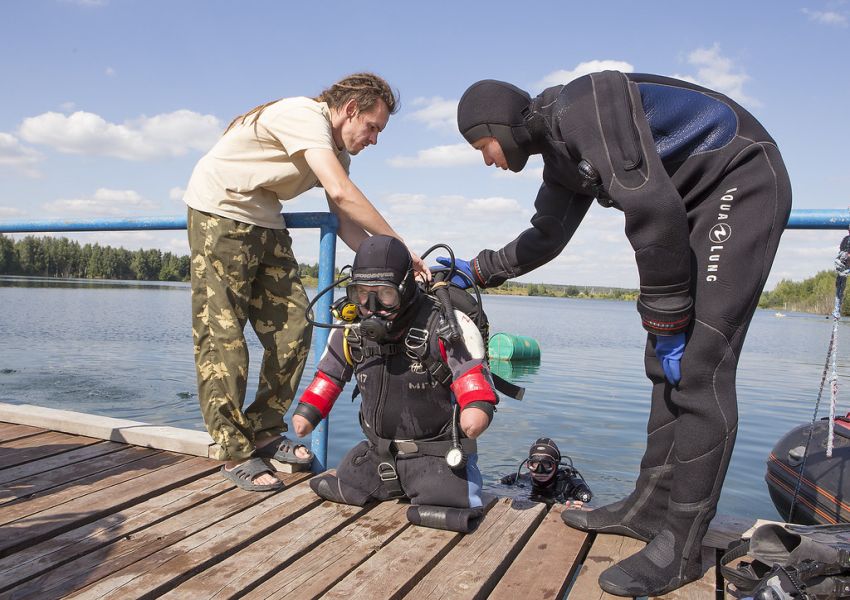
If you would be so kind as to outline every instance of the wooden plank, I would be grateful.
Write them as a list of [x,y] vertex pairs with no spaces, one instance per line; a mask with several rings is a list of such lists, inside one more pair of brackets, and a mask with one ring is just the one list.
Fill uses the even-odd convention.
[[445,599],[457,600],[486,598],[520,550],[525,544],[545,515],[546,509],[544,504],[503,498],[491,509],[474,534],[465,536],[452,549],[407,595],[412,598]]
[[359,516],[367,512],[371,507],[360,507],[334,503],[326,501],[308,513],[290,522],[286,526],[276,530],[161,596],[165,600],[213,598],[218,600],[240,597],[242,593],[292,561],[301,554],[316,546]]
[[217,473],[200,479],[98,520],[86,525],[22,550],[10,556],[0,560],[0,592],[49,570],[56,570],[61,566],[124,537],[131,540],[136,532],[233,488],[234,484],[222,479]]
[[331,587],[410,525],[405,515],[409,505],[396,502],[383,502],[338,533],[334,535],[244,596],[248,600],[303,600],[319,598]]
[[[178,458],[176,463],[170,465],[176,458],[166,453],[161,453],[138,462],[138,472],[128,475],[124,473],[114,475],[108,485],[98,482],[101,489],[81,497],[76,497],[62,504],[0,527],[0,556],[4,556],[17,547],[25,547],[42,541],[47,538],[84,525],[156,495],[203,476],[219,468],[217,464],[207,459],[195,458],[184,459]],[[152,461],[147,469],[142,463]]]
[[[226,492],[203,502],[210,495],[204,491],[188,499],[195,504],[184,511],[173,513],[167,518],[127,535],[58,567],[47,571],[40,576],[12,589],[15,596],[39,598],[39,594],[47,593],[52,597],[60,597],[107,577],[214,524],[255,505],[264,500],[264,495],[237,489],[230,483],[214,475],[221,482],[215,486],[219,492],[221,486],[227,486]],[[288,479],[291,484],[305,477],[301,476]],[[162,513],[174,507],[164,506],[157,510]]]
[[44,432],[44,429],[37,427],[6,423],[0,423],[0,439],[7,441],[19,438],[38,434]]
[[0,442],[0,463],[6,468],[73,450],[79,447],[98,443],[98,439],[76,436],[71,436],[63,433],[51,432],[44,433],[8,441]]
[[[49,494],[54,494],[66,489],[74,488],[80,482],[96,475],[126,464],[134,462],[139,459],[139,450],[128,446],[124,446],[119,451],[101,456],[97,456],[81,462],[75,461],[71,464],[60,466],[46,472],[8,482],[0,487],[0,506],[23,497],[33,497],[37,495],[42,498]],[[64,453],[58,457],[66,457],[73,452]],[[141,450],[148,453],[156,452],[152,450]]]
[[204,457],[214,456],[218,449],[207,432],[163,426],[156,426],[141,422],[29,405],[15,405],[0,402],[0,421],[42,427],[46,429],[88,436],[96,438]]
[[124,449],[127,445],[100,441],[94,444],[52,456],[44,458],[13,467],[0,470],[0,485],[10,482],[27,478],[72,464],[114,452]]
[[224,559],[265,535],[320,504],[323,500],[315,495],[305,482],[274,494],[251,494],[263,496],[263,500],[252,506],[178,541],[159,551],[85,588],[71,597],[98,599],[103,598],[125,599],[145,596],[156,597],[201,571]]
[[19,501],[0,506],[0,524],[5,524],[56,506],[72,499],[134,477],[138,477],[142,471],[177,462],[180,458],[155,450],[129,447],[122,451],[102,458],[100,464],[105,467],[99,472],[65,484],[50,491],[51,493],[33,494],[24,501]]
[[626,537],[604,534],[597,534],[572,587],[569,591],[569,598],[574,598],[580,600],[596,600],[600,599],[615,600],[617,596],[610,595],[601,590],[598,585],[598,577],[606,569],[615,563],[639,551],[644,547],[645,543]]
[[[138,476],[143,472],[167,464],[172,464],[182,459],[171,455],[154,450],[138,448],[128,448],[124,451],[105,457],[105,463],[111,463],[110,467],[55,489],[48,493],[38,495],[34,494],[24,502],[20,501],[0,506],[0,525],[5,524],[59,505],[70,500]],[[4,531],[0,526],[0,534]]]
[[324,594],[322,599],[353,599],[375,600],[379,598],[397,598],[414,585],[459,541],[463,534],[447,531],[414,526],[410,526]]
[[559,504],[552,507],[533,535],[510,566],[489,596],[489,600],[512,600],[523,597],[539,599],[560,599],[574,576],[582,558],[589,548],[591,539],[590,534],[566,526],[560,516],[566,506]]

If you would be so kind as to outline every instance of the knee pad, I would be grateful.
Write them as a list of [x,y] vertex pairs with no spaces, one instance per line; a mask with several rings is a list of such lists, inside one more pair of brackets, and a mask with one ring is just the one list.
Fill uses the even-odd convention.
[[408,507],[407,518],[411,524],[463,533],[468,533],[474,530],[484,513],[483,509],[478,508],[474,509],[453,508],[427,505],[416,505]]

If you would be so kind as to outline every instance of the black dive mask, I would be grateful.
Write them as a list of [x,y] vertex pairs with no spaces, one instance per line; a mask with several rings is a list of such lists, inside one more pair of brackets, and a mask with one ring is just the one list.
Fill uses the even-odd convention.
[[558,467],[558,463],[548,456],[531,456],[526,463],[533,480],[539,483],[545,483],[551,480],[556,472]]

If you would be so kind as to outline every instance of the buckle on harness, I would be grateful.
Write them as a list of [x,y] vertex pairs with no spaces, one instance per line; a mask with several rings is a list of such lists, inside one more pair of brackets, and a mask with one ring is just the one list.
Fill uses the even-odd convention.
[[405,338],[405,345],[408,350],[414,353],[426,345],[429,337],[429,333],[427,329],[421,329],[410,327]]
[[384,482],[398,480],[398,475],[395,466],[388,462],[381,462],[378,466],[378,472],[380,479]]

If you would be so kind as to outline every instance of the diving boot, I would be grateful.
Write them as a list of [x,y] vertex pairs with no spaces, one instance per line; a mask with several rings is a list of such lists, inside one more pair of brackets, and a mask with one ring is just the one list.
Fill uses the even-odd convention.
[[622,535],[647,542],[659,532],[664,524],[667,511],[672,475],[673,464],[666,464],[656,467],[642,469],[634,491],[626,498],[617,502],[588,511],[584,510],[564,510],[561,514],[561,518],[568,526],[585,531]]
[[712,498],[699,504],[680,505],[671,501],[663,528],[642,550],[606,569],[599,577],[599,585],[606,592],[613,595],[629,597],[656,596],[666,594],[700,578],[703,574],[701,550],[703,538],[715,513],[716,499]]

